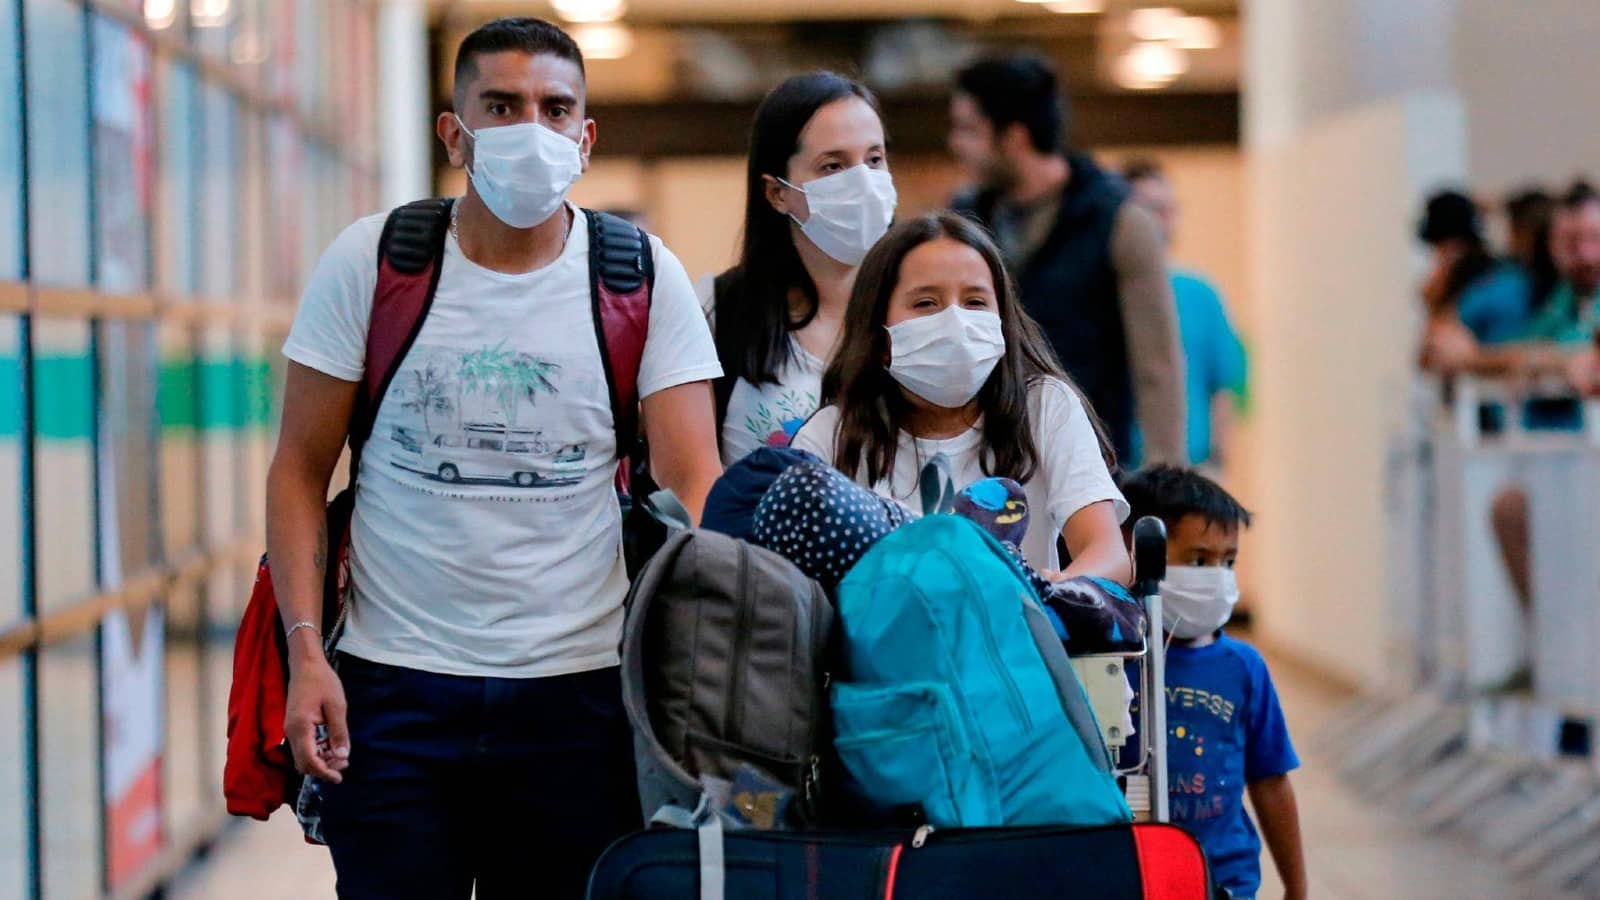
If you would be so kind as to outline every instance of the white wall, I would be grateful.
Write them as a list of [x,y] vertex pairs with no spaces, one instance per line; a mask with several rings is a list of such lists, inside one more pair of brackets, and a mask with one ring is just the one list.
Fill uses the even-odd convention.
[[1404,414],[1417,321],[1410,289],[1418,272],[1410,232],[1415,197],[1427,186],[1464,172],[1464,129],[1460,106],[1452,98],[1426,95],[1381,102],[1326,118],[1286,139],[1252,151],[1252,267],[1257,316],[1255,482],[1257,486],[1258,609],[1262,626],[1274,642],[1352,681],[1376,685],[1385,675],[1383,656],[1389,629],[1383,477],[1386,443]]
[[1463,0],[1455,31],[1455,72],[1468,109],[1468,138],[1472,182],[1477,188],[1497,191],[1512,187],[1531,177],[1557,184],[1583,171],[1600,177],[1600,110],[1595,103],[1595,84],[1600,78],[1600,3],[1595,0]]

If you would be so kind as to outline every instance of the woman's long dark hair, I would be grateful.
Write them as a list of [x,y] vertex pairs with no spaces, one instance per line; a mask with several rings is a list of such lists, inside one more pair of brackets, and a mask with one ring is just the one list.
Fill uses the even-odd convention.
[[[758,108],[750,132],[742,251],[738,264],[715,280],[715,342],[725,374],[718,391],[719,419],[734,380],[741,377],[754,384],[776,383],[778,371],[792,356],[790,332],[809,324],[819,304],[816,289],[795,247],[788,218],[774,210],[767,200],[764,175],[788,179],[788,160],[798,151],[800,134],[819,108],[854,96],[878,110],[876,99],[867,88],[835,73],[819,72],[791,77],[768,93]],[[791,292],[798,287],[809,307],[797,321],[790,307]]]
[[1446,276],[1443,303],[1448,308],[1455,308],[1462,294],[1471,284],[1492,271],[1496,264],[1496,260],[1489,250],[1486,243],[1481,236],[1475,235],[1463,239],[1466,243],[1466,252],[1452,264]]
[[886,325],[889,300],[899,282],[901,263],[915,247],[946,236],[974,248],[986,261],[992,278],[1006,347],[1005,354],[976,398],[983,417],[983,453],[980,460],[983,473],[1027,482],[1037,471],[1041,456],[1030,422],[1028,390],[1045,378],[1058,379],[1078,395],[1093,426],[1108,468],[1115,469],[1115,455],[1094,412],[1061,367],[1035,322],[1022,308],[997,248],[980,226],[953,212],[940,212],[898,223],[871,249],[858,272],[836,353],[823,378],[822,403],[837,406],[840,412],[834,455],[835,466],[858,479],[864,470],[868,484],[876,484],[893,473],[899,431],[911,407],[885,365],[890,353]]

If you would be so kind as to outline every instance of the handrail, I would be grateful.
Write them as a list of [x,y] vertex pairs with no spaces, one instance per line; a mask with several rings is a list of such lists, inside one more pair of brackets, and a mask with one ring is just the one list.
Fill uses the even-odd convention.
[[32,649],[62,642],[92,631],[107,614],[116,610],[136,610],[151,605],[175,590],[193,585],[225,567],[253,561],[261,552],[265,540],[258,535],[250,535],[218,548],[193,547],[177,555],[166,564],[147,569],[125,580],[121,586],[77,601],[68,606],[16,622],[0,631],[0,661],[16,657]]
[[66,288],[14,281],[0,281],[0,313],[27,314],[50,319],[104,319],[128,321],[155,321],[196,326],[208,325],[231,328],[259,327],[264,331],[275,334],[287,333],[293,321],[296,304],[291,300],[259,297],[231,299],[184,296],[161,292],[116,293],[90,288]]

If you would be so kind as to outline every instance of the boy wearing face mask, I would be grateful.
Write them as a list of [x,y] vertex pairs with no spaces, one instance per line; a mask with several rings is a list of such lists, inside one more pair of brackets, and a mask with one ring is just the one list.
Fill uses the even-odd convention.
[[[1287,774],[1299,765],[1268,669],[1256,649],[1221,633],[1239,596],[1234,572],[1241,530],[1250,524],[1250,514],[1218,484],[1190,469],[1157,466],[1125,478],[1120,486],[1132,510],[1127,522],[1152,514],[1164,521],[1168,534],[1168,571],[1162,586],[1163,624],[1170,637],[1166,658],[1169,799],[1172,821],[1188,829],[1204,847],[1215,881],[1238,900],[1255,897],[1260,885],[1261,837],[1269,847],[1289,899],[1305,897],[1306,880],[1295,796]],[[1243,804],[1246,787],[1260,824],[1260,836]]]

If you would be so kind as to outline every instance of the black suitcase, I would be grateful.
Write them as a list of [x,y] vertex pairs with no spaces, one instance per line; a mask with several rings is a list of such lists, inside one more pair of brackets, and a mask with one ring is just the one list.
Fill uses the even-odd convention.
[[721,835],[720,867],[713,856],[702,879],[701,833],[685,829],[658,829],[631,835],[612,846],[599,861],[590,881],[589,900],[871,900],[903,898],[981,898],[985,900],[1067,897],[1101,900],[1210,900],[1213,891],[1201,848],[1188,833],[1173,825],[1149,823],[1084,829],[1059,827],[858,832],[728,832]]

